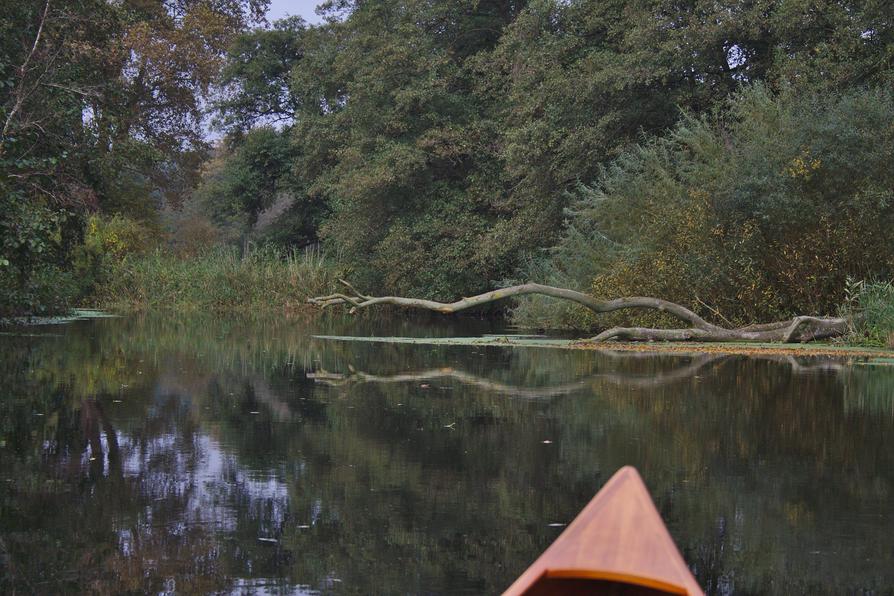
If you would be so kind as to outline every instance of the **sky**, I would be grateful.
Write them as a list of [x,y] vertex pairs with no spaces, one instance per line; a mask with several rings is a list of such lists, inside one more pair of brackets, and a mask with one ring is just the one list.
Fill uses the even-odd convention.
[[301,16],[307,23],[316,24],[323,21],[315,14],[314,9],[323,0],[271,0],[267,14],[267,18],[271,23],[276,20],[289,16]]
[[[271,24],[276,20],[281,19],[287,16],[300,16],[307,22],[313,24],[318,24],[323,21],[314,11],[317,5],[324,0],[271,0],[266,15],[268,20]],[[206,140],[211,141],[216,141],[223,137],[221,132],[211,128],[207,121],[204,126],[204,135]]]

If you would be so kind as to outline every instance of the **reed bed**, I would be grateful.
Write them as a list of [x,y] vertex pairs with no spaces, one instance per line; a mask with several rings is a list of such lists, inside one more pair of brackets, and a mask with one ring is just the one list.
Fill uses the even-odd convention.
[[326,260],[318,249],[288,250],[266,246],[253,246],[244,251],[228,246],[219,246],[187,258],[160,250],[126,260],[116,265],[96,291],[97,306],[114,310],[146,310],[169,309],[179,310],[242,311],[304,308],[307,297],[325,292],[332,288],[337,277],[336,269]]
[[846,290],[846,299],[842,308],[843,314],[853,321],[847,341],[854,344],[894,348],[894,282],[882,280],[870,281],[856,281],[848,280]]

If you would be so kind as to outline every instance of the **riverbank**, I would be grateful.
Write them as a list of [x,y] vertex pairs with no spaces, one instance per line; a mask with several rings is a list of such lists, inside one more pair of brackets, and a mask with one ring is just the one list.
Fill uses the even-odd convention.
[[636,352],[687,353],[709,353],[731,355],[838,357],[882,359],[891,359],[890,364],[894,365],[894,350],[890,349],[848,345],[812,343],[802,344],[726,343],[697,343],[693,342],[673,343],[666,342],[634,343],[599,343],[583,341],[573,343],[568,347],[572,349]]
[[[308,304],[308,298],[328,294],[339,288],[338,279],[349,271],[314,250],[286,250],[268,246],[252,246],[243,252],[233,246],[217,245],[185,255],[159,249],[100,260],[93,290],[75,303],[118,313],[157,311],[199,311],[231,314],[261,312],[281,314],[295,313],[310,316],[319,311]],[[838,315],[855,322],[840,343],[810,344],[811,353],[839,355],[843,348],[848,355],[855,349],[867,353],[890,353],[894,347],[894,285],[889,282],[849,282],[845,299],[838,310]],[[729,343],[670,343],[663,347],[663,342],[597,344],[578,341],[581,348],[643,351],[688,351],[738,353],[751,353],[757,349],[782,354],[803,354],[802,349],[773,344]],[[579,336],[592,336],[596,330],[577,330]],[[401,317],[416,315],[401,310]],[[529,298],[523,298],[522,305],[533,301]]]

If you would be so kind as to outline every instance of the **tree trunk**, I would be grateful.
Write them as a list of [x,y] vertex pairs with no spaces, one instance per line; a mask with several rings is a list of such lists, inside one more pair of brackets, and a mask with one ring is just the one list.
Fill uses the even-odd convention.
[[658,298],[644,297],[625,297],[607,301],[601,301],[579,291],[531,283],[502,288],[449,303],[421,299],[391,296],[375,297],[362,294],[345,281],[340,280],[351,294],[338,293],[308,299],[309,303],[323,308],[339,305],[351,305],[350,312],[380,304],[388,304],[449,314],[508,298],[534,294],[543,295],[575,302],[597,313],[606,313],[628,309],[649,309],[665,312],[688,324],[686,328],[666,329],[631,327],[613,327],[592,338],[596,342],[611,340],[638,341],[696,341],[713,342],[736,341],[771,342],[804,342],[842,336],[848,331],[848,320],[843,318],[800,316],[787,320],[729,329],[712,324],[684,306]]

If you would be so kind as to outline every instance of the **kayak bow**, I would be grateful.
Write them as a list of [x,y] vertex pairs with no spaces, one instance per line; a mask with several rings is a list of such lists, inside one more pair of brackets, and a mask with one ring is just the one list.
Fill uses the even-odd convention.
[[617,472],[564,531],[524,573],[509,588],[503,596],[533,596],[561,594],[673,594],[693,596],[704,596],[702,591],[678,550],[636,469],[627,465]]

